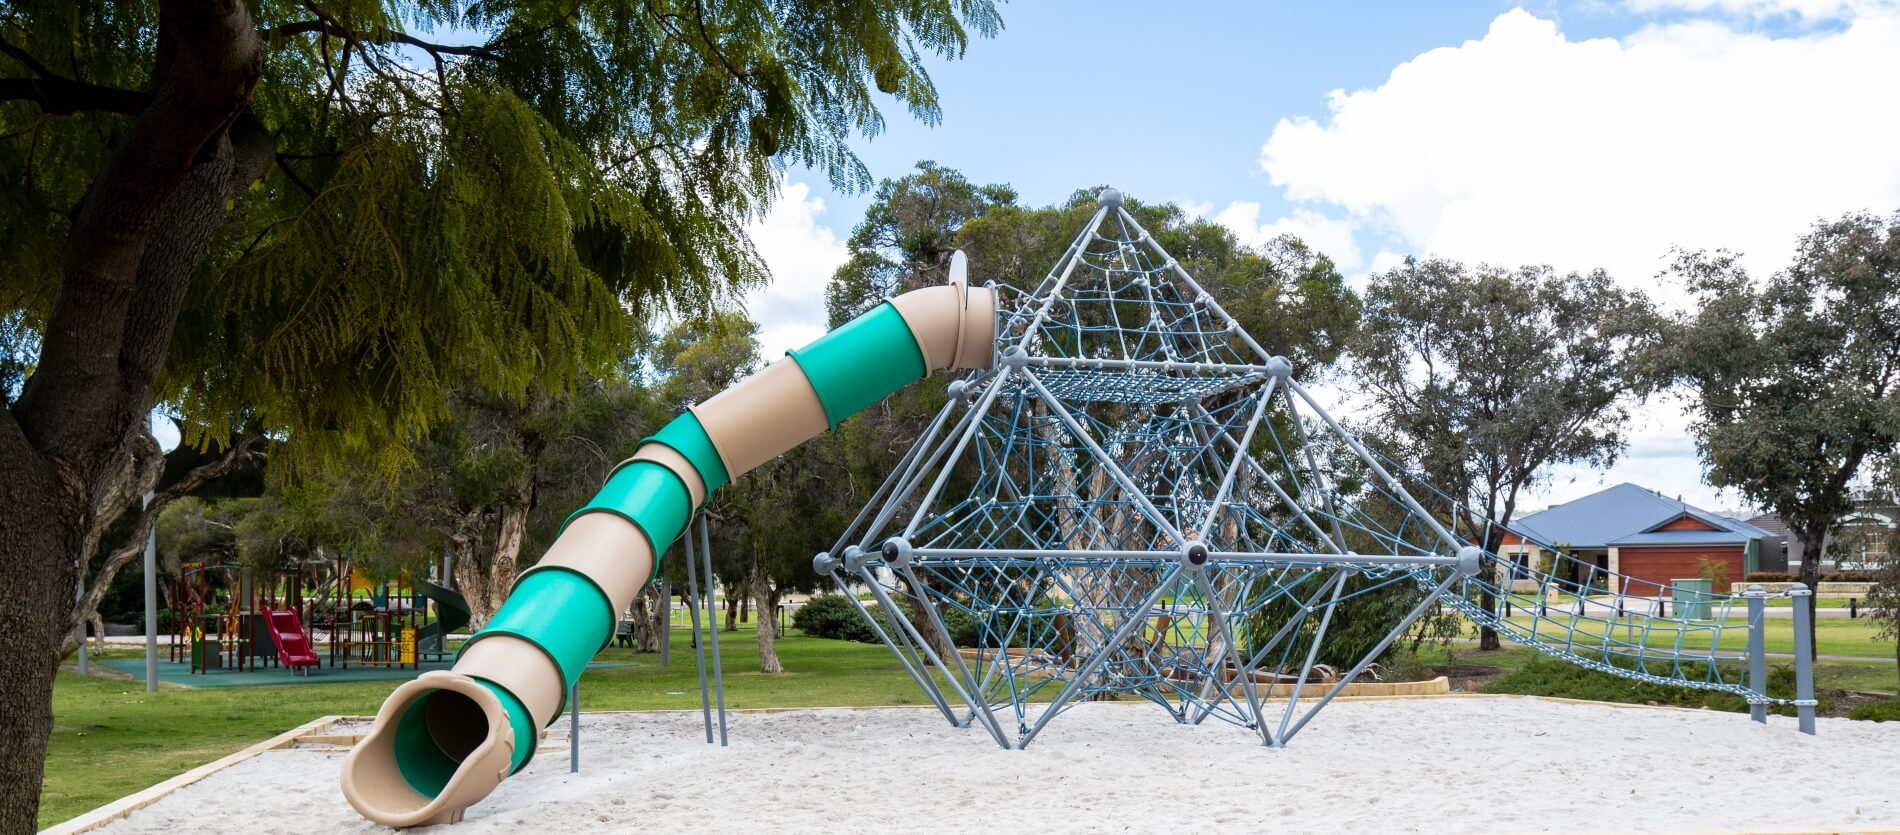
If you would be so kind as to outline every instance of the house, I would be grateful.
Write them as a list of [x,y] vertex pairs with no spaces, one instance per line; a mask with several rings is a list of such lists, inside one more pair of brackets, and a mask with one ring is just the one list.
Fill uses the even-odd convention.
[[[1873,490],[1864,490],[1853,496],[1855,509],[1846,515],[1828,535],[1821,571],[1871,569],[1887,552],[1890,537],[1900,528],[1900,497]],[[1751,518],[1747,522],[1775,534],[1775,540],[1763,542],[1763,571],[1798,571],[1803,559],[1801,543],[1776,514],[1768,513]],[[1843,553],[1843,546],[1854,553]]]
[[[1762,543],[1774,535],[1756,525],[1695,507],[1635,484],[1623,483],[1575,500],[1521,517],[1510,526],[1519,533],[1505,536],[1498,553],[1527,567],[1535,567],[1546,549],[1554,548],[1575,556],[1579,562],[1564,561],[1552,569],[1560,581],[1638,596],[1660,596],[1675,578],[1702,578],[1704,562],[1718,563],[1729,582],[1741,581],[1748,572],[1761,570]],[[1625,588],[1613,588],[1616,579],[1609,575],[1622,575]]]

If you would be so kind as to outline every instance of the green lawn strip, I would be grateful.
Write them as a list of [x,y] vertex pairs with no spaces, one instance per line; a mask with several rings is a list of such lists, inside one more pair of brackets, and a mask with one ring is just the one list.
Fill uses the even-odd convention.
[[[49,826],[327,714],[371,715],[397,683],[389,681],[287,684],[282,686],[211,688],[163,687],[159,693],[145,693],[140,681],[117,675],[78,676],[70,661],[57,679],[53,708],[55,727],[49,746],[39,826]],[[787,674],[759,674],[755,626],[747,624],[739,632],[720,634],[729,708],[852,706],[928,704],[927,698],[884,646],[801,637],[794,631],[777,644]],[[676,630],[672,637],[671,668],[661,669],[658,656],[609,647],[596,660],[619,662],[625,666],[591,670],[581,681],[581,703],[584,710],[698,709],[698,686],[688,630]],[[138,650],[114,650],[112,655],[136,655]]]

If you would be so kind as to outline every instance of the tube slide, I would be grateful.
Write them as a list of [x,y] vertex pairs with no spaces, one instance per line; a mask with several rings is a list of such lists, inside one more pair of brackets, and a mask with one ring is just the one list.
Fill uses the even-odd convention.
[[341,787],[349,803],[367,819],[394,827],[458,822],[465,810],[530,761],[540,732],[561,714],[570,685],[611,637],[615,621],[658,570],[658,560],[711,492],[936,369],[989,368],[993,354],[996,306],[994,290],[968,287],[966,260],[960,251],[952,257],[951,282],[893,298],[681,415],[639,445],[633,456],[615,469],[595,498],[572,515],[539,563],[521,575],[500,611],[461,647],[452,670],[428,672],[396,689],[380,708],[371,731],[349,752],[342,769]]

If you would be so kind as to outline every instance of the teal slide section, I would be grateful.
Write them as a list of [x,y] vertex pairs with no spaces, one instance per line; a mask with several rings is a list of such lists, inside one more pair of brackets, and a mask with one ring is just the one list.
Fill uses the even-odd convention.
[[926,374],[925,361],[909,328],[893,304],[887,301],[803,348],[789,351],[811,384],[825,412],[830,428],[835,429],[840,422]]
[[[926,362],[906,322],[891,303],[886,302],[805,347],[789,352],[821,403],[830,427],[927,374]],[[617,615],[607,594],[586,576],[561,566],[526,571],[493,619],[463,645],[463,649],[491,634],[515,635],[539,647],[559,667],[565,687],[571,687],[588,662],[611,637]],[[694,511],[687,486],[669,468],[643,459],[618,467],[595,497],[568,519],[592,512],[614,513],[633,523],[649,539],[656,562],[683,530]],[[422,724],[422,711],[411,710],[398,725],[396,747],[400,772],[416,791],[434,797],[452,775],[457,764],[436,748]],[[691,411],[678,416],[646,441],[667,445],[685,457],[702,477],[708,493],[732,481],[712,440]],[[533,721],[523,703],[503,688],[485,680],[481,683],[500,697],[519,741],[514,752],[514,769],[524,766],[535,747]]]

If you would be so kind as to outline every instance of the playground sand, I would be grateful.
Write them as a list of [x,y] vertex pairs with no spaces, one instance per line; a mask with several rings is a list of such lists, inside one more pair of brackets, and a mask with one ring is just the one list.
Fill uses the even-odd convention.
[[[1900,724],[1821,719],[1818,737],[1799,736],[1792,718],[1773,717],[1766,728],[1732,713],[1630,708],[1501,697],[1344,702],[1328,707],[1284,750],[1263,749],[1249,732],[1211,720],[1200,727],[1180,726],[1151,704],[1088,703],[1058,717],[1027,751],[1002,751],[979,729],[951,729],[935,711],[916,709],[827,709],[732,715],[730,748],[707,746],[698,713],[619,713],[582,716],[582,773],[569,775],[564,721],[527,770],[506,782],[459,825],[429,832],[1011,832],[1406,831],[1751,830],[1900,828]],[[376,831],[346,805],[336,785],[343,753],[313,748],[269,751],[194,784],[102,830],[115,833],[199,831],[286,833]]]

